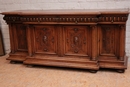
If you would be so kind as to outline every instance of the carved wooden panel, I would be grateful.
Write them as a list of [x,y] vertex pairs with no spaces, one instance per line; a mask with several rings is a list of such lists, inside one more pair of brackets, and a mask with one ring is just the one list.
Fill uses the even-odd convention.
[[54,26],[35,26],[35,44],[36,52],[43,53],[50,53],[55,54],[56,52],[56,44],[57,36],[56,35]]
[[21,24],[17,24],[16,27],[16,35],[18,36],[14,37],[18,39],[17,40],[18,45],[17,46],[18,50],[27,50],[27,44],[26,31],[26,27]]
[[118,52],[119,44],[119,30],[117,25],[102,25],[100,30],[99,33],[100,43],[100,47],[99,52],[100,50],[100,55],[105,55],[116,56]]
[[77,55],[88,56],[88,46],[90,42],[88,39],[88,29],[87,28],[89,27],[85,26],[66,26],[64,27],[65,33],[65,46],[66,44],[65,49],[65,54],[68,55]]

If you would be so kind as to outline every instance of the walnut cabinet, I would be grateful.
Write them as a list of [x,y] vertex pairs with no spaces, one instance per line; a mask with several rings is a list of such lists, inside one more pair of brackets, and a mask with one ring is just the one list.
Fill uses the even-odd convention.
[[92,71],[93,72],[95,72],[101,68],[109,68],[118,70],[120,72],[124,72],[124,71],[127,67],[127,58],[125,54],[125,40],[126,24],[126,20],[127,22],[129,12],[124,10],[36,10],[25,10],[21,11],[4,12],[1,14],[5,15],[3,19],[6,21],[9,26],[10,40],[11,48],[11,52],[9,58],[6,58],[12,62],[22,61],[24,64],[31,65],[38,65],[51,66],[66,67],[75,68],[88,69]]

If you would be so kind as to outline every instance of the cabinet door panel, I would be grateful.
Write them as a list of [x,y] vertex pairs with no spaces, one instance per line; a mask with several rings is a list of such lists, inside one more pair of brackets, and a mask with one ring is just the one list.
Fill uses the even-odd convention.
[[99,32],[100,44],[100,48],[99,52],[100,50],[100,55],[115,56],[117,55],[119,46],[119,30],[117,26],[115,25],[102,25],[100,31]]
[[17,24],[16,27],[16,34],[15,39],[17,36],[17,44],[14,45],[17,45],[17,49],[20,50],[27,50],[27,40],[26,36],[27,38],[26,33],[26,27],[25,26],[21,24]]
[[56,44],[57,40],[56,42],[57,38],[56,40],[57,34],[56,36],[54,26],[35,26],[35,44],[36,52],[40,53],[44,53],[55,54],[56,52]]
[[89,34],[88,30],[89,31],[87,26],[66,26],[64,27],[65,33],[65,45],[66,43],[65,50],[65,54],[68,55],[77,55],[88,56],[88,52],[89,42],[90,42],[88,38],[88,32]]

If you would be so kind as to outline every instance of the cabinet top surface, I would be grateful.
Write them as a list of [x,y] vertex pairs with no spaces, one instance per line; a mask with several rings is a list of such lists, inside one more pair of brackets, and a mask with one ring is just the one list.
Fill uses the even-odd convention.
[[7,15],[93,15],[108,14],[129,14],[129,11],[124,9],[108,9],[110,10],[106,9],[102,9],[98,10],[100,9],[97,10],[96,9],[94,10],[92,9],[90,10],[91,9],[87,10],[83,9],[85,10],[80,9],[70,10],[65,9],[63,10],[19,10],[15,11],[3,12],[0,14]]

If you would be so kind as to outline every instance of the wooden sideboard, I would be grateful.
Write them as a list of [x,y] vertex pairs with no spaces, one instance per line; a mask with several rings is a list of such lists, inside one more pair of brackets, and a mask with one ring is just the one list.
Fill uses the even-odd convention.
[[127,67],[127,59],[128,59],[125,54],[125,40],[126,22],[128,18],[129,12],[125,10],[25,10],[21,11],[2,12],[1,14],[5,15],[3,19],[6,21],[9,26],[10,40],[11,48],[11,52],[9,58],[6,59],[11,60],[11,63],[18,62],[16,61],[21,61],[25,64],[30,65],[38,65],[51,66],[66,67],[75,68],[88,69],[92,72],[96,72],[100,68],[108,68],[115,69],[119,72],[124,72]]

